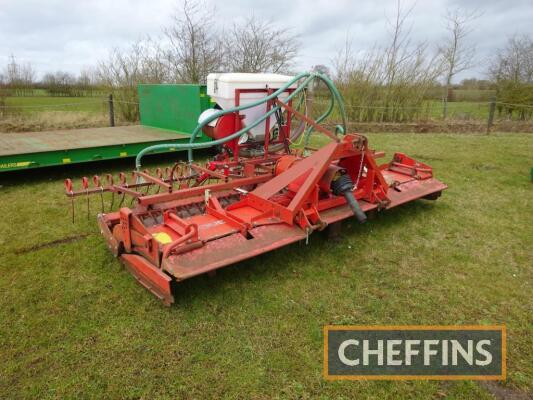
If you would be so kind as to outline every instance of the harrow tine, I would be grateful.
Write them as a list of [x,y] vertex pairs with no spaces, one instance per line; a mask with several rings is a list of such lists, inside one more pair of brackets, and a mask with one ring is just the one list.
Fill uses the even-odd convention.
[[178,181],[178,187],[180,183],[179,176],[179,164],[177,161],[172,168],[171,168],[169,173],[168,176],[170,182],[171,188],[172,190],[173,188],[174,181]]
[[[148,184],[144,193],[144,195],[147,195],[149,192],[151,188],[152,184]],[[149,174],[149,170],[147,169],[146,168],[143,172],[147,174]]]
[[90,206],[89,187],[89,182],[87,177],[82,177],[82,185],[85,190],[86,190],[87,208],[87,219],[90,219]]
[[[106,174],[106,181],[108,186],[113,186],[114,182],[113,177],[110,173]],[[111,195],[111,203],[109,209],[110,210],[112,210],[113,209],[115,193],[112,190]]]
[[73,225],[75,221],[75,209],[74,204],[73,187],[72,180],[70,179],[65,179],[64,184],[65,184],[66,192],[70,195],[71,199],[72,220]]
[[[161,168],[158,167],[156,170],[156,176],[160,179],[162,180],[163,178],[163,173],[161,169]],[[158,186],[157,190],[155,194],[158,194],[160,192],[161,186],[158,185]]]
[[100,178],[98,175],[94,175],[93,178],[93,183],[95,188],[100,188],[101,207],[101,212],[104,213],[104,207],[103,190],[104,190],[102,185],[101,184]]
[[[128,185],[126,181],[126,177],[124,173],[122,172],[119,173],[119,178],[121,186],[128,187]],[[122,192],[122,194],[120,202],[118,207],[120,208],[123,204],[125,199],[125,192]]]
[[[137,176],[136,177],[135,171],[132,171],[131,174],[131,183],[135,185],[136,183],[140,183]],[[129,203],[130,208],[132,206],[135,199],[136,198],[132,197]]]

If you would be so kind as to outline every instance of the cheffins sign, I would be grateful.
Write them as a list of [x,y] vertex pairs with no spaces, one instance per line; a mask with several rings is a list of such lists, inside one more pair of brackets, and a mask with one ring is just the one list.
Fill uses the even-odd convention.
[[444,380],[465,379],[504,380],[506,375],[506,333],[505,326],[324,326],[324,377],[329,380],[354,379],[436,379]]

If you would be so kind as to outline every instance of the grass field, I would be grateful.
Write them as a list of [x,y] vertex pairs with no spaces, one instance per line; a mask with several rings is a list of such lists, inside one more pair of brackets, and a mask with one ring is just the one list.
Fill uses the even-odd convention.
[[[11,107],[16,107],[17,113],[21,113],[27,116],[44,111],[79,111],[99,114],[108,112],[108,106],[104,98],[80,97],[63,97],[41,96],[35,96],[33,97],[6,97],[6,106]],[[487,120],[489,108],[488,102],[483,102],[462,101],[448,103],[448,117],[451,119],[480,119]],[[441,101],[435,100],[428,100],[424,104],[418,114],[420,118],[442,119],[443,106]],[[325,107],[327,103],[319,99],[318,101]],[[348,112],[350,114],[350,105],[346,104]],[[360,111],[358,107],[355,111]]]
[[[108,104],[103,98],[91,97],[67,97],[35,96],[33,97],[5,97],[5,109],[0,106],[0,132],[19,132],[96,127],[109,126],[109,113]],[[118,109],[115,113],[115,120],[117,125],[131,123],[122,119]]]
[[[70,223],[69,201],[63,196],[63,178],[131,168],[131,162],[96,164],[64,170],[56,169],[0,177],[0,249],[0,398],[175,398],[406,399],[493,399],[487,388],[474,381],[329,382],[322,379],[322,327],[326,324],[370,325],[375,324],[506,324],[508,329],[508,380],[503,385],[516,393],[533,393],[533,267],[533,186],[529,176],[533,161],[533,136],[525,134],[460,135],[370,134],[370,144],[390,156],[397,149],[432,165],[438,177],[450,186],[437,202],[420,201],[391,211],[362,226],[346,223],[342,241],[330,242],[321,234],[312,235],[309,245],[297,244],[223,270],[213,278],[200,278],[181,283],[176,305],[167,309],[133,279],[109,253],[97,229],[95,218],[86,221],[84,199],[78,200],[76,225]],[[92,213],[98,212],[99,198],[94,196]]]
[[[448,102],[447,119],[449,122],[458,121],[487,121],[489,110],[489,102],[476,102],[462,101],[460,102]],[[436,100],[425,100],[421,106],[416,108],[408,107],[404,110],[404,114],[400,114],[400,117],[406,119],[398,122],[412,122],[430,120],[443,121],[443,102]],[[379,107],[375,107],[357,106],[353,107],[348,103],[345,104],[346,110],[349,120],[353,122],[379,122],[383,108]],[[319,115],[327,109],[329,102],[319,99],[314,107]],[[336,108],[331,117],[336,120],[340,120],[340,114]],[[369,118],[369,114],[374,116]]]
[[42,96],[35,96],[31,97],[5,97],[5,106],[10,107],[16,107],[16,112],[28,115],[44,111],[80,111],[94,113],[99,114],[97,113],[107,112],[108,106],[102,98],[82,97],[64,97]]

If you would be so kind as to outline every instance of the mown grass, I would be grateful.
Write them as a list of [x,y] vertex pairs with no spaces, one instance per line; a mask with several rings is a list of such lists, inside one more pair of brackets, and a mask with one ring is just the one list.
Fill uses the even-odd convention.
[[[77,224],[70,224],[69,202],[63,197],[63,178],[130,168],[131,162],[96,164],[64,170],[56,169],[0,177],[0,249],[0,398],[323,398],[424,399],[445,397],[451,399],[489,399],[493,397],[475,381],[327,382],[322,377],[322,327],[326,324],[506,324],[508,328],[508,379],[505,386],[522,391],[533,391],[532,287],[533,185],[529,180],[533,149],[533,136],[524,134],[460,135],[370,134],[370,142],[375,149],[406,152],[434,166],[436,175],[450,186],[437,202],[419,201],[391,211],[362,226],[346,223],[341,242],[330,242],[321,234],[312,235],[309,245],[296,244],[222,270],[213,278],[194,279],[180,284],[177,304],[167,309],[135,281],[110,254],[99,235],[95,219],[86,220],[83,198],[77,202]],[[85,238],[32,251],[32,247],[81,233],[89,235]],[[94,213],[98,211],[98,197],[91,202]]]

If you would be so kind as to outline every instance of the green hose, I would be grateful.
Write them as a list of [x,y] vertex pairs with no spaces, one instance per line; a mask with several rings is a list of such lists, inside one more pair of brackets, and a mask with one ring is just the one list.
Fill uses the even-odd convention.
[[[200,149],[220,145],[235,139],[239,137],[255,127],[265,120],[282,107],[275,106],[252,124],[224,138],[208,142],[198,143],[194,143],[198,134],[203,127],[214,120],[224,115],[254,107],[264,103],[275,98],[301,79],[306,78],[286,99],[287,102],[300,92],[313,80],[317,78],[323,81],[329,89],[331,97],[330,106],[327,111],[316,120],[318,124],[332,112],[336,100],[339,107],[342,119],[342,128],[337,126],[337,131],[343,134],[346,130],[346,118],[344,106],[341,95],[331,80],[322,74],[306,72],[298,74],[296,77],[271,94],[252,103],[231,108],[217,112],[202,121],[194,130],[191,135],[190,142],[186,144],[161,144],[150,146],[140,151],[137,156],[135,161],[137,170],[141,169],[141,160],[144,155],[154,151],[167,149],[171,148],[176,149],[187,149],[189,162],[192,162],[193,149]],[[306,134],[310,135],[310,128]]]

